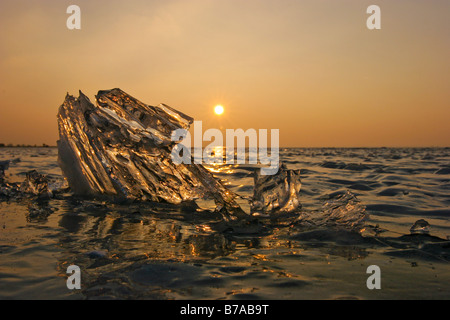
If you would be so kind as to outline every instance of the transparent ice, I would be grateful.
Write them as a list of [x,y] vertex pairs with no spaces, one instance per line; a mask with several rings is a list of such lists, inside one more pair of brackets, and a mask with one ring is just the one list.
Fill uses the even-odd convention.
[[187,129],[194,119],[166,105],[150,106],[132,97],[120,89],[97,92],[95,106],[81,91],[78,98],[68,95],[58,111],[58,122],[60,139],[58,143],[59,163],[72,191],[77,195],[104,196],[117,200],[164,202],[175,204],[208,198],[214,200],[218,209],[225,214],[227,218],[234,218],[245,214],[233,199],[237,196],[229,190],[206,169],[201,164],[175,164],[171,158],[172,148],[180,141],[171,141],[171,135],[174,130]]

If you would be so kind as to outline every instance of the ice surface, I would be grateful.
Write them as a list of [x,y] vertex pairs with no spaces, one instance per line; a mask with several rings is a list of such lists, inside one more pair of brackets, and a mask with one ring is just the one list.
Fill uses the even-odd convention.
[[67,179],[72,192],[78,195],[97,196],[107,196],[114,199],[121,200],[165,202],[177,204],[198,199],[213,199],[220,210],[229,218],[245,215],[234,200],[236,195],[224,187],[221,182],[215,179],[209,171],[199,164],[175,164],[171,158],[172,148],[178,143],[171,140],[171,133],[177,129],[188,129],[194,119],[166,105],[152,106],[143,103],[119,89],[104,91],[99,91],[96,97],[97,105],[92,104],[88,98],[81,91],[78,98],[68,95],[57,113],[60,139],[58,143],[58,161],[63,173]]
[[257,170],[254,179],[254,192],[251,204],[251,212],[254,214],[260,214],[264,215],[285,212],[292,212],[302,207],[301,206],[299,195],[301,186],[300,175],[300,170],[288,170],[285,165],[281,164],[278,171],[275,175],[261,175]]

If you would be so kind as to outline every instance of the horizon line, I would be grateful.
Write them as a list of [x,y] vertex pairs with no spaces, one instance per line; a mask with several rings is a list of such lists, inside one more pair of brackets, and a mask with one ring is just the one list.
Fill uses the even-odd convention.
[[[450,146],[280,146],[279,149],[390,149],[388,148],[395,149],[407,148],[414,149],[437,148],[445,149],[446,148],[450,148]],[[34,145],[28,144],[13,144],[9,143],[9,144],[0,143],[0,148],[57,148],[57,145],[48,145],[44,143],[42,145],[32,144]],[[227,146],[221,146],[225,148]],[[237,147],[233,148],[237,150]],[[246,146],[245,149],[249,149]],[[270,147],[267,148],[270,149]]]

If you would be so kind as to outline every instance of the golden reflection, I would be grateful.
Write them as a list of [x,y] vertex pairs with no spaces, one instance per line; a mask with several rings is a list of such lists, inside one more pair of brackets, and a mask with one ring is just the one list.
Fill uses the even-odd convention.
[[199,254],[196,250],[196,248],[194,244],[192,243],[189,244],[190,250],[190,254],[193,256],[198,256]]
[[199,231],[208,232],[208,233],[213,231],[210,226],[206,225],[197,225],[196,227],[197,231]]
[[269,261],[269,258],[268,260],[267,255],[261,254],[256,254],[252,255],[252,257],[258,260],[263,261]]

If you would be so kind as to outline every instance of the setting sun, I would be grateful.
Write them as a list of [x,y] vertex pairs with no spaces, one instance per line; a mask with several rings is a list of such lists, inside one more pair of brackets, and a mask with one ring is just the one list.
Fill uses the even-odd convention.
[[219,105],[218,105],[214,108],[214,112],[218,115],[219,115],[223,114],[224,110],[223,106]]

